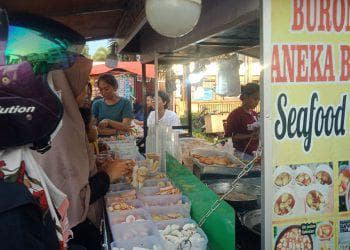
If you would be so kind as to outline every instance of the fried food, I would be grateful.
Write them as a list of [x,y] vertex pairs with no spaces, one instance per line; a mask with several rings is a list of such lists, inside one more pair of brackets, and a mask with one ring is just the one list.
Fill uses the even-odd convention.
[[275,179],[274,183],[279,187],[285,186],[291,182],[292,178],[292,177],[289,173],[285,172],[282,172],[282,173],[278,175]]
[[342,196],[344,196],[346,192],[348,186],[350,182],[350,170],[348,169],[344,169],[340,172],[339,177],[340,181],[339,190],[339,194]]
[[162,172],[158,173],[155,177],[152,178],[158,179],[162,179],[166,178],[166,177],[165,173],[160,173]]
[[169,213],[167,214],[152,214],[152,219],[157,222],[158,221],[170,220],[184,218],[182,214],[178,213]]
[[130,210],[135,209],[135,207],[124,202],[116,202],[112,203],[108,208],[108,211],[112,212],[115,211],[119,211]]
[[171,185],[169,186],[168,186],[160,188],[160,191],[155,194],[157,195],[165,195],[180,194],[180,190],[176,188]]
[[333,229],[331,225],[329,224],[324,224],[320,226],[319,226],[317,230],[317,235],[318,235],[320,239],[330,239],[333,235]]
[[331,185],[332,183],[332,179],[329,173],[325,171],[319,171],[318,173],[317,171],[316,178],[317,180],[320,184],[325,185]]
[[306,173],[300,173],[300,175],[299,173],[295,179],[297,184],[301,186],[306,186],[310,185],[312,181],[310,175]]
[[196,154],[193,154],[192,156],[197,159],[200,163],[208,165],[222,165],[227,166],[232,164],[232,163],[227,157],[223,156],[209,156],[207,157]]
[[306,202],[309,208],[313,209],[314,210],[319,211],[324,207],[326,202],[325,203],[325,199],[323,195],[323,194],[316,190],[313,190],[309,192],[306,197]]
[[285,215],[291,212],[295,205],[295,200],[293,196],[289,193],[283,193],[283,194],[279,196],[275,203],[274,208],[274,210],[275,214],[280,215]]

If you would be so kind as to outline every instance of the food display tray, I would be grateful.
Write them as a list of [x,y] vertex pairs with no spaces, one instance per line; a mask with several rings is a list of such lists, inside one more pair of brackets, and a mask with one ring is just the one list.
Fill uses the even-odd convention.
[[[191,157],[194,164],[196,165],[199,172],[198,175],[213,174],[226,175],[235,176],[239,174],[243,167],[244,166],[240,160],[230,153],[223,150],[203,148],[197,148],[199,149],[194,149],[191,151]],[[192,156],[194,154],[196,154],[207,157],[210,156],[224,156],[228,158],[233,164],[231,166],[217,165],[209,165],[201,163],[199,160]]]

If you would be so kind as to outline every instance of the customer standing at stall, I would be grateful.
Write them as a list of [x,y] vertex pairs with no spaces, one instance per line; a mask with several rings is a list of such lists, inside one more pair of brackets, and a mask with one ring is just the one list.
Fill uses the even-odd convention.
[[[170,127],[175,126],[180,126],[181,124],[179,119],[176,113],[168,109],[168,107],[170,100],[169,96],[164,92],[159,90],[158,95],[159,96],[158,103],[158,113],[159,123],[162,124],[166,125]],[[155,123],[155,111],[151,111],[147,119],[147,126],[154,125]],[[155,101],[156,100],[152,101],[155,102]]]
[[129,131],[131,122],[133,118],[131,102],[128,99],[118,96],[116,92],[118,88],[118,84],[116,78],[111,74],[108,73],[100,75],[97,81],[98,88],[103,98],[94,102],[92,108],[94,117],[97,119],[98,125],[99,135],[115,135],[119,131]]
[[257,106],[259,102],[260,98],[259,91],[259,85],[255,83],[248,83],[247,85],[241,86],[241,93],[240,98],[242,102],[241,106],[236,109],[230,113],[227,119],[227,125],[225,133],[226,137],[232,137],[233,145],[236,151],[252,155],[257,149],[259,141],[259,131],[258,114],[254,110]]
[[[154,100],[154,96],[149,94],[146,98],[146,113],[144,114],[143,110],[143,106],[142,106],[141,110],[139,109],[141,104],[137,104],[138,109],[135,107],[134,106],[135,119],[136,120],[135,123],[139,125],[144,125],[144,122],[148,117],[151,111],[154,111],[154,104],[155,106]],[[138,120],[138,114],[138,113],[142,111],[142,113],[143,119],[139,119],[141,118],[140,116]],[[139,111],[137,113],[136,110],[138,110]]]
[[92,65],[91,61],[81,56],[72,67],[64,71],[60,70],[52,72],[52,81],[55,88],[61,92],[64,114],[62,120],[62,127],[53,140],[51,146],[51,150],[44,154],[35,154],[35,157],[54,184],[66,194],[69,200],[68,217],[73,234],[73,239],[69,241],[69,245],[80,245],[86,247],[87,250],[101,249],[101,240],[99,232],[99,225],[102,214],[98,201],[105,195],[108,190],[110,182],[114,181],[132,170],[133,161],[115,161],[109,164],[104,171],[97,172],[93,149],[88,139],[87,132],[82,116],[81,109],[85,104],[87,79]]
[[146,100],[147,114],[146,112],[145,118],[147,119],[150,113],[150,112],[154,111],[155,107],[154,99],[154,95],[153,94],[149,94],[148,96],[147,94]]

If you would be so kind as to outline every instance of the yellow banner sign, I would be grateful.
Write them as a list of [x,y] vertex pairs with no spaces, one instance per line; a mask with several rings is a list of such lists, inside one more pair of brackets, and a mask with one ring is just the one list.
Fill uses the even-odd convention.
[[272,0],[263,2],[263,52],[264,72],[263,93],[265,189],[265,197],[273,197],[265,201],[265,249],[350,249],[350,115],[350,1],[338,0]]

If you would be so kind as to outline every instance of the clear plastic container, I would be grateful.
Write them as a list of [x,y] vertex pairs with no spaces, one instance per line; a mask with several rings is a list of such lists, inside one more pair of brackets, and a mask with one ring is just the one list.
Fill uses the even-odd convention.
[[132,190],[133,188],[131,184],[125,183],[118,183],[114,184],[111,184],[109,188],[109,192],[116,192],[121,191]]
[[188,207],[181,205],[172,205],[174,206],[154,207],[149,207],[144,209],[150,214],[153,221],[157,222],[161,221],[178,219],[185,218],[190,218],[190,212],[188,208]]
[[[128,210],[116,212],[107,212],[109,222],[110,226],[112,226],[116,224],[120,224],[131,223],[136,222],[140,220],[141,221],[151,221],[151,218],[149,214],[146,210],[142,209],[136,209],[132,210]],[[132,215],[135,219],[135,221],[134,220],[132,217]]]
[[116,152],[118,155],[120,159],[125,160],[130,159],[134,159],[134,160],[136,159],[138,154],[138,150],[137,147],[132,147],[134,148],[129,148],[121,150],[117,150],[117,152]]
[[143,187],[160,187],[158,186],[160,182],[162,182],[166,183],[170,181],[166,178],[161,178],[163,179],[149,179],[145,180]]
[[131,147],[136,145],[136,141],[135,140],[131,140],[127,141],[115,140],[117,141],[108,141],[104,142],[107,144],[111,147]]
[[136,159],[137,155],[136,157],[136,154],[130,154],[124,155],[120,154],[119,159],[124,160],[132,160]]
[[[146,196],[155,196],[156,194],[156,193],[160,192],[160,188],[158,187],[145,187],[141,188],[141,189],[138,194],[139,197]],[[164,195],[160,195],[158,196],[162,196]],[[178,194],[181,195],[181,193]],[[174,188],[176,188],[175,186]]]
[[[194,220],[187,218],[183,219],[179,219],[177,220],[165,221],[156,223],[156,225],[159,230],[163,230],[169,225],[179,225],[182,230],[183,225],[189,224],[193,224],[197,225],[197,232],[203,239],[203,241],[197,242],[193,242],[190,247],[189,250],[205,250],[207,249],[208,239],[205,233],[204,232],[197,224]],[[167,250],[177,250],[178,248],[177,246],[170,242],[164,239],[165,243],[165,246]],[[182,243],[185,244],[185,243],[186,242]]]
[[107,201],[106,202],[106,207],[108,212],[117,212],[122,211],[124,210],[119,210],[111,211],[110,208],[113,203],[116,203],[116,205],[118,204],[125,203],[130,206],[132,206],[135,208],[133,209],[143,208],[144,206],[143,202],[140,200],[136,199],[134,200],[128,200],[121,202],[111,200]]
[[164,206],[179,205],[183,205],[189,208],[189,212],[191,207],[191,202],[188,197],[187,197],[183,195],[158,195],[156,196],[146,196],[140,197],[140,199],[143,203],[145,207]]
[[145,207],[164,206],[169,206],[177,204],[180,202],[181,202],[182,196],[180,195],[157,195],[153,196],[141,196],[140,199],[144,204]]
[[150,236],[151,237],[136,238],[132,240],[124,241],[116,241],[111,243],[111,249],[114,250],[124,249],[125,250],[133,250],[134,247],[138,247],[144,249],[155,250],[153,249],[162,250],[166,250],[165,246],[163,245],[165,244],[164,240],[160,237]]
[[147,179],[162,179],[166,178],[166,174],[163,172],[159,172],[160,171],[153,173],[154,174],[149,173],[148,172]]
[[159,187],[144,187],[142,188],[141,188],[138,194],[138,196],[142,197],[143,196],[155,196],[158,191],[159,193],[160,189]]
[[128,241],[139,238],[142,238],[150,236],[160,237],[159,231],[154,223],[150,221],[141,221],[143,222],[138,222],[121,224],[117,224],[112,226],[111,230],[114,241]]
[[105,200],[106,204],[110,204],[113,202],[124,200],[135,200],[136,198],[136,190],[134,189],[130,189],[132,190],[126,190],[114,192],[110,192],[105,195]]

